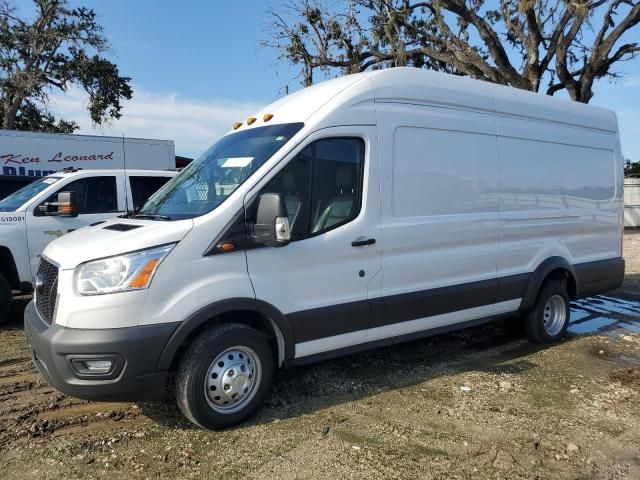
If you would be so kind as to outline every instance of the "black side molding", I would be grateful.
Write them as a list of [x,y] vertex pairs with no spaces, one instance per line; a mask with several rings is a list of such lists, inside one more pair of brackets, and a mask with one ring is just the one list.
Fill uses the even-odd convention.
[[363,343],[328,351],[297,358],[285,363],[286,367],[298,366],[318,362],[362,352],[374,349],[416,340],[447,333],[459,330],[479,326],[502,318],[506,318],[514,314],[508,313],[471,320],[466,322],[448,325],[401,335]]

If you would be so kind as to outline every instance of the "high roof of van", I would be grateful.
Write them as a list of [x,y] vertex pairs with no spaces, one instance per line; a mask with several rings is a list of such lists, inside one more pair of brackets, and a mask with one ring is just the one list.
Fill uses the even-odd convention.
[[[400,103],[459,108],[477,111],[494,112],[500,115],[535,119],[612,132],[617,132],[617,120],[613,111],[568,100],[473,79],[416,68],[399,67],[359,73],[321,82],[288,95],[261,110],[256,116],[259,120],[254,123],[253,127],[263,126],[262,118],[265,113],[274,113],[273,123],[304,122],[321,109],[337,109],[367,102],[384,103]],[[252,128],[244,124],[241,128]]]

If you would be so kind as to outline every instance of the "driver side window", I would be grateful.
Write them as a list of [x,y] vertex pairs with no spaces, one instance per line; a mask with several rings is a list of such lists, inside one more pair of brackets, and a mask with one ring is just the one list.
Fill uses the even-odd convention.
[[45,202],[56,202],[58,193],[62,191],[72,191],[76,193],[78,208],[78,214],[87,214],[112,213],[118,211],[117,200],[117,185],[115,176],[103,176],[99,177],[89,177],[76,180],[61,188],[55,193],[50,196]]
[[362,193],[362,181],[364,158],[364,142],[360,138],[340,137],[319,140],[309,145],[285,166],[263,189],[261,193],[278,193],[282,195],[286,206],[293,241],[321,234],[348,222],[357,216],[360,210]]

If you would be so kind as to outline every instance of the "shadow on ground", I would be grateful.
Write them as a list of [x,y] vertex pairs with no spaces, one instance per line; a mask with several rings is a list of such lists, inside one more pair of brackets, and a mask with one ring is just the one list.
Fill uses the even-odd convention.
[[[277,374],[270,394],[257,416],[237,428],[300,416],[341,404],[365,399],[392,390],[404,389],[443,376],[453,376],[465,372],[478,371],[496,373],[520,374],[536,366],[525,358],[542,349],[555,347],[532,344],[521,338],[516,328],[504,328],[503,322],[496,322],[483,326],[351,355],[306,366],[299,366],[281,370]],[[168,427],[186,429],[196,428],[185,420],[173,402],[149,403],[139,404],[141,411],[151,419]]]

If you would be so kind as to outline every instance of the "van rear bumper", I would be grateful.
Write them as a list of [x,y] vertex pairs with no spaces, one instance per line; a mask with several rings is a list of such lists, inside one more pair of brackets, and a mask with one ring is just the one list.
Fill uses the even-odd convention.
[[[178,323],[110,329],[71,329],[45,323],[37,311],[34,304],[30,301],[25,310],[25,333],[34,365],[49,384],[66,394],[88,400],[113,401],[130,401],[153,400],[164,398],[167,394],[168,371],[157,371],[158,360],[167,342],[177,327]],[[92,360],[107,359],[112,361],[113,368],[106,374],[80,373],[77,366],[83,359]]]

